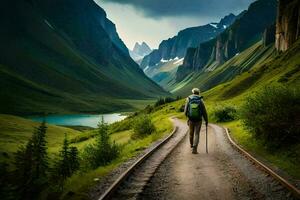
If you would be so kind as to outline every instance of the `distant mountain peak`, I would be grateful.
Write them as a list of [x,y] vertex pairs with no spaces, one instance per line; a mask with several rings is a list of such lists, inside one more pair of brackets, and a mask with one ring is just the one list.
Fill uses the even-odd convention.
[[224,26],[228,27],[230,25],[235,21],[237,16],[231,13],[228,15],[227,15],[220,20],[219,25],[220,25],[224,27]]
[[132,51],[130,51],[130,54],[133,59],[137,62],[142,59],[143,59],[143,57],[151,53],[152,50],[151,49],[146,42],[142,42],[141,44],[138,42],[136,42]]
[[141,44],[138,42],[136,42],[134,46],[133,51],[134,52],[140,55],[146,54],[144,55],[146,55],[150,53],[151,52],[151,48],[144,42],[141,43]]

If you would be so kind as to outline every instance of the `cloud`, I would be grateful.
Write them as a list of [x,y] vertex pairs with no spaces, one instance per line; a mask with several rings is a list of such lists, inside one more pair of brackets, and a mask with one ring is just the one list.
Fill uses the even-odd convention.
[[231,12],[239,12],[247,7],[250,3],[255,0],[101,0],[104,2],[123,4],[131,5],[148,17],[158,18],[162,17],[185,16],[200,16],[198,17],[206,16],[204,17],[217,16],[215,15],[221,16],[225,15]]

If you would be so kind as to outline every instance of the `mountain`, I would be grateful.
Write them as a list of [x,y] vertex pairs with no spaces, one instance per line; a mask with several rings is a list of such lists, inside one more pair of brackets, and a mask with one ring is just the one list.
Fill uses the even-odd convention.
[[187,48],[192,47],[196,47],[201,43],[209,40],[215,37],[222,32],[236,20],[236,15],[230,14],[225,17],[218,23],[212,23],[202,26],[194,27],[185,29],[181,31],[177,35],[172,38],[170,38],[161,42],[158,49],[155,50],[147,56],[145,56],[140,65],[142,69],[148,67],[154,66],[162,60],[168,60],[173,59],[177,57],[182,59],[185,55]]
[[280,51],[286,51],[300,36],[300,1],[298,0],[294,0],[284,1],[280,0],[279,2],[278,9],[278,13],[276,25],[277,28],[276,33],[276,49]]
[[148,78],[134,61],[130,58],[128,50],[117,34],[115,25],[107,19],[106,12],[92,0],[78,1],[68,0],[5,0],[1,2],[0,15],[0,22],[2,27],[0,31],[0,40],[1,44],[0,51],[0,113],[22,114],[68,112],[105,112],[131,108],[126,99],[141,99],[164,95],[167,93]]
[[176,79],[177,82],[183,81],[189,74],[199,71],[212,71],[219,66],[236,55],[237,55],[261,39],[261,37],[266,28],[271,26],[275,23],[277,6],[277,0],[258,0],[250,5],[247,11],[242,14],[240,18],[235,21],[229,28],[215,38],[207,42],[201,44],[196,48],[188,48],[183,65],[178,68]]
[[183,58],[179,59],[177,56],[176,58],[168,60],[162,60],[154,66],[150,67],[146,67],[144,70],[144,73],[154,81],[166,90],[169,91],[172,86],[175,82],[176,74],[177,71],[179,66],[183,64]]
[[137,42],[134,47],[132,51],[129,51],[130,55],[132,59],[139,63],[143,58],[145,56],[151,53],[152,50],[151,49],[145,42],[143,42],[140,44]]

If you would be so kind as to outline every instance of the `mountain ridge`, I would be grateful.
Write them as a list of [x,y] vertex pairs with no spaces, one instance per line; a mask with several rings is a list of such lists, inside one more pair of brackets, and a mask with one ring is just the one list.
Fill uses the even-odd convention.
[[177,35],[161,42],[158,49],[153,50],[153,52],[147,56],[146,55],[140,65],[142,69],[148,67],[154,66],[162,60],[162,59],[167,60],[173,59],[177,57],[181,58],[185,56],[186,49],[189,47],[196,47],[198,44],[208,40],[217,36],[220,32],[224,31],[226,27],[230,25],[237,18],[232,13],[221,19],[219,23],[212,23],[201,26],[193,27],[189,28],[179,31]]
[[135,99],[152,98],[156,96],[166,95],[167,93],[147,77],[139,67],[129,56],[128,50],[116,33],[114,24],[106,18],[105,11],[93,1],[76,2],[69,0],[29,0],[11,1],[5,0],[2,4],[0,16],[0,21],[7,29],[1,29],[0,36],[1,46],[0,65],[1,113],[18,114],[46,112],[48,113],[65,112],[107,112],[131,107],[127,104],[119,99]]

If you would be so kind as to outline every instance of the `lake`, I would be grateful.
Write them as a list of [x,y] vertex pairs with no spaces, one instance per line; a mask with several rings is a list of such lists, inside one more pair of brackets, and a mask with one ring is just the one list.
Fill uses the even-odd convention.
[[[112,114],[80,114],[60,115],[50,115],[46,117],[45,118],[47,123],[56,125],[77,126],[86,126],[96,128],[99,121],[101,121],[103,115],[104,121],[104,122],[110,124],[114,122],[122,120],[126,118],[126,115],[125,115],[118,113],[114,113]],[[37,122],[42,122],[44,118],[45,117],[37,116],[32,116],[27,118]]]

